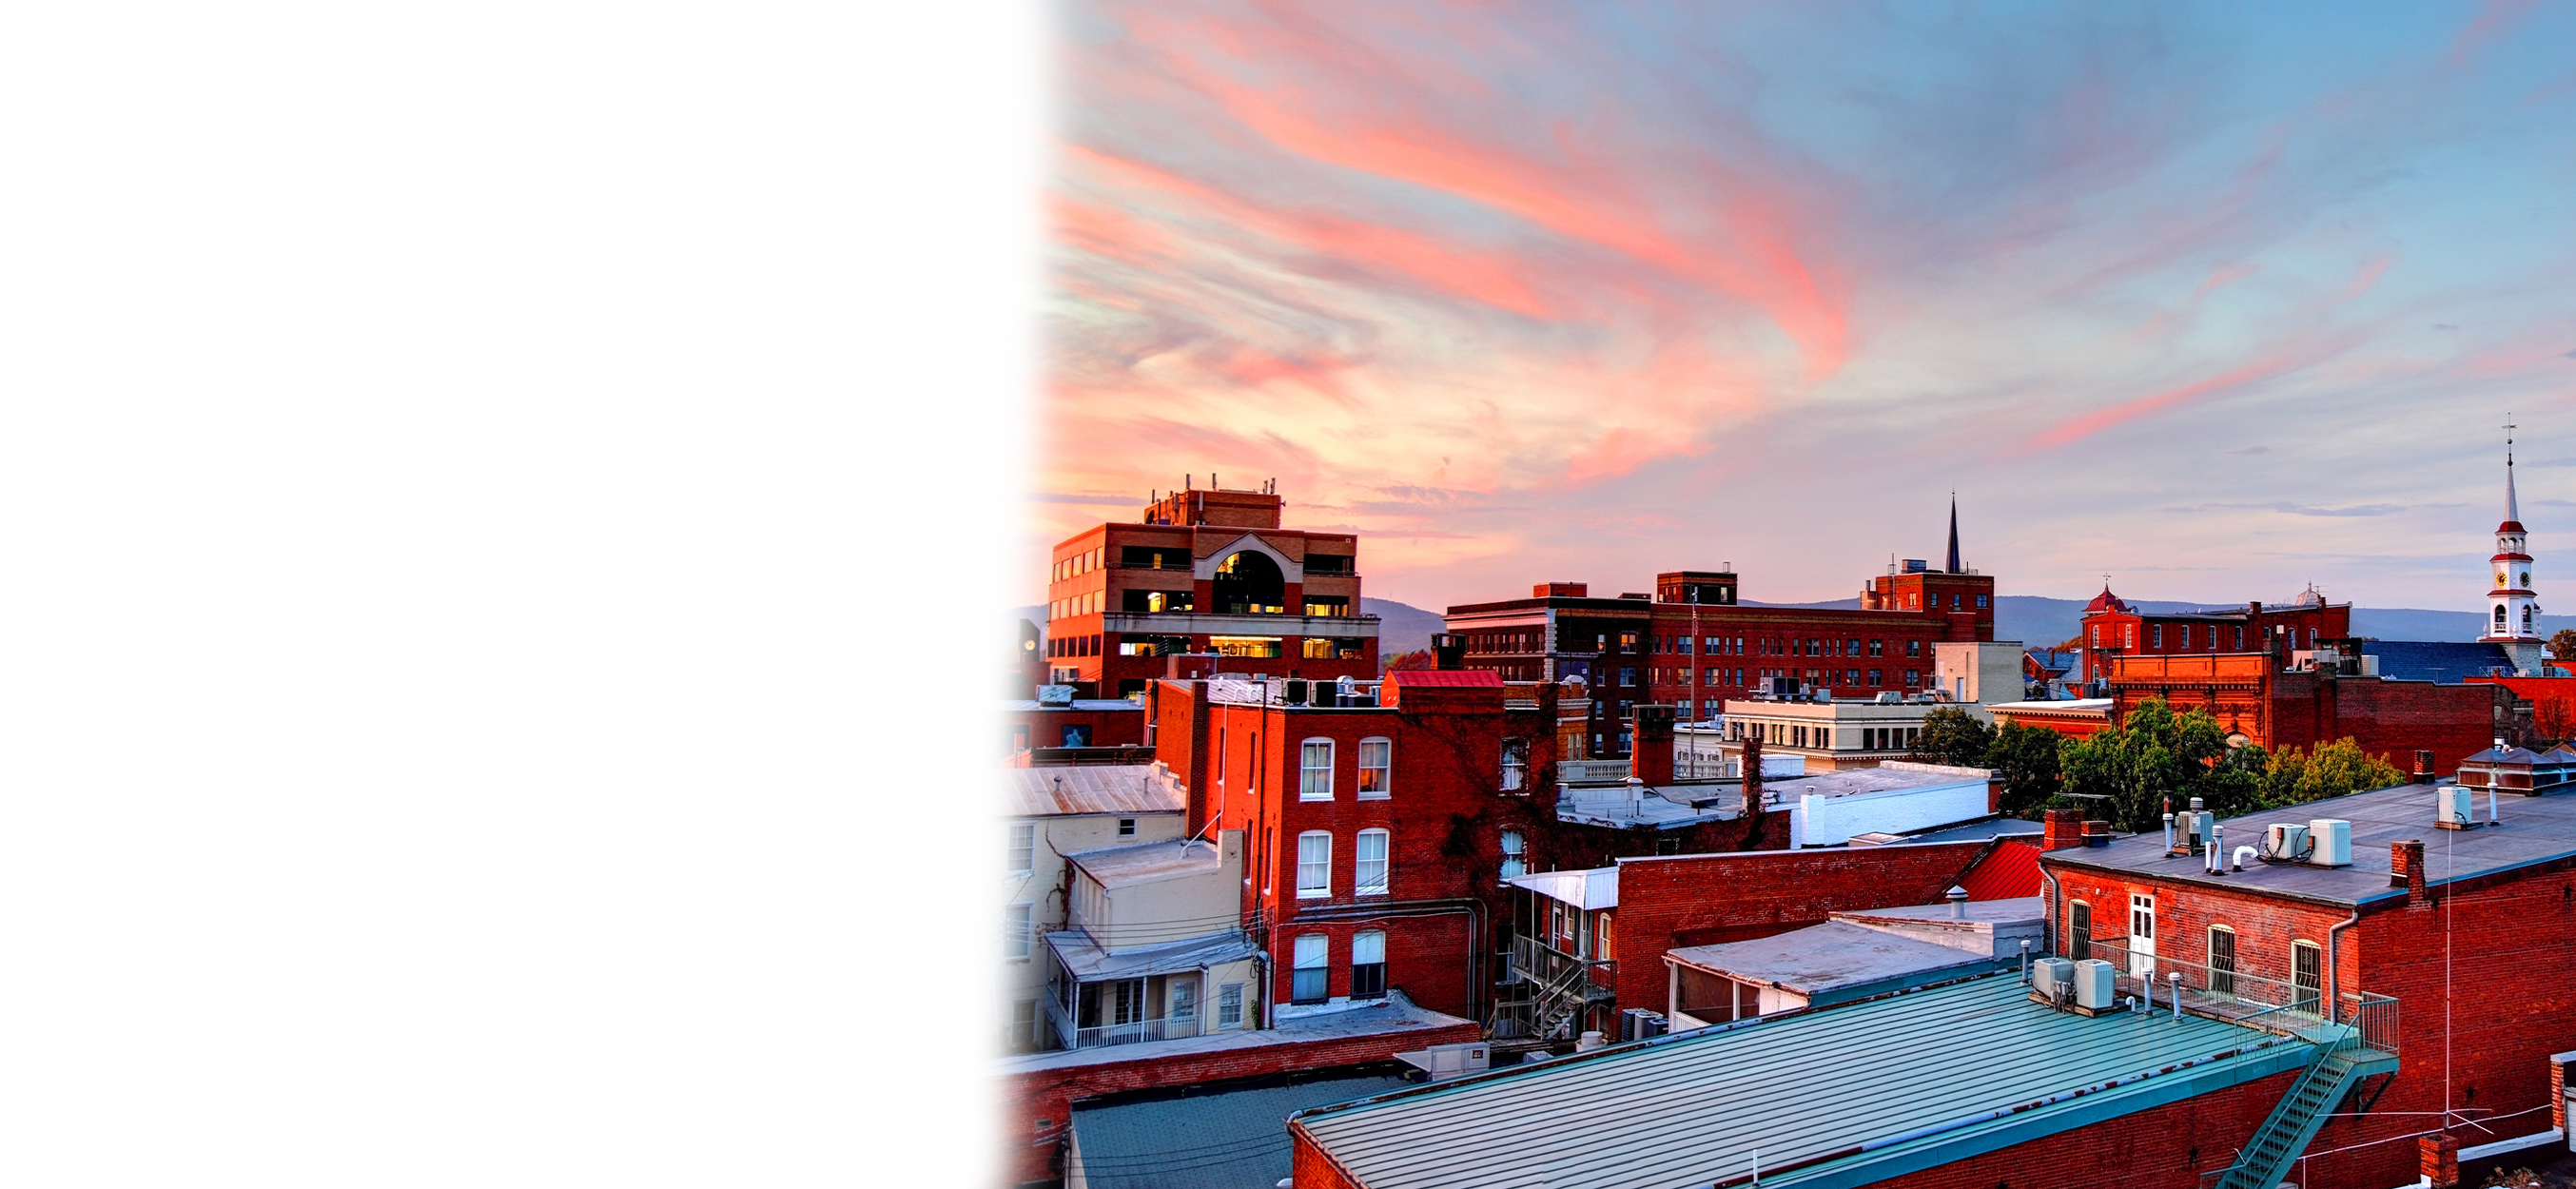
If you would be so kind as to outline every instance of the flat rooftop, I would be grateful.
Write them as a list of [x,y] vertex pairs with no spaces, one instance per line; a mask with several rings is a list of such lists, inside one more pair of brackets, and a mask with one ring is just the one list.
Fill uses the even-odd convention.
[[1819,1002],[1888,990],[1949,970],[1962,974],[1992,966],[1992,958],[1961,949],[1913,939],[1880,929],[1833,920],[1765,938],[1668,950],[1672,960],[1741,981],[1780,988]]
[[1368,1006],[1282,1018],[1271,1029],[1216,1031],[1195,1037],[1011,1055],[999,1059],[994,1071],[1004,1076],[1082,1066],[1157,1059],[1361,1037],[1431,1031],[1457,1025],[1474,1025],[1474,1021],[1423,1008],[1409,1001],[1400,990],[1389,989],[1385,1001]]
[[1174,839],[1070,853],[1065,858],[1098,881],[1105,889],[1215,872],[1223,865],[1220,850],[1207,841]]
[[2116,839],[2107,846],[2071,848],[2048,852],[2042,860],[2047,865],[2099,869],[2350,907],[2405,896],[2405,888],[2391,885],[2391,843],[2415,840],[2425,842],[2427,883],[2430,887],[2576,856],[2576,790],[2533,797],[2507,793],[2497,799],[2501,826],[2487,826],[2488,796],[2481,791],[2473,798],[2478,827],[2465,830],[2440,829],[2435,823],[2436,790],[2444,785],[2400,785],[2220,820],[2230,856],[2238,845],[2259,845],[2267,823],[2305,824],[2314,819],[2344,819],[2352,822],[2351,866],[2335,868],[2249,862],[2245,871],[2212,876],[2204,872],[2199,856],[2167,857],[2161,831]]
[[2298,1068],[2311,1058],[2313,1044],[2207,1018],[2125,1013],[2090,1018],[2032,1003],[2015,973],[2001,972],[1832,1008],[1784,1013],[1301,1112],[1289,1121],[1368,1189],[1701,1189],[1750,1174],[1758,1152],[1764,1186],[1840,1187],[1870,1183]]

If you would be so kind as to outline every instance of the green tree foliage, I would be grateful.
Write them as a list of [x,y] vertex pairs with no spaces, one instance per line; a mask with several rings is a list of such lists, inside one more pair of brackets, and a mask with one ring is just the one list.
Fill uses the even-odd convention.
[[2059,789],[2061,745],[2069,741],[2056,731],[2007,721],[1996,731],[1983,765],[1998,772],[2002,778],[2001,807],[2004,814],[2032,819],[2055,797]]
[[1908,758],[1914,761],[1958,766],[1981,767],[1986,765],[1988,753],[1994,741],[1994,730],[1980,719],[1955,706],[1942,706],[1927,712]]
[[2562,663],[2576,662],[2576,628],[2559,630],[2549,638],[2548,647],[2553,658]]
[[2261,772],[2259,808],[2278,808],[2403,783],[2406,775],[2384,759],[2366,754],[2350,736],[2318,746],[2311,754],[2292,747],[2271,756]]
[[2118,829],[2141,832],[2160,829],[2167,797],[2179,808],[2195,796],[2203,798],[2205,808],[2223,818],[2259,808],[2261,776],[2269,758],[2257,747],[2229,751],[2223,730],[2205,710],[2193,709],[2177,716],[2162,700],[2150,699],[2132,710],[2125,721],[2086,738],[2067,742],[2061,752],[2061,792],[2094,798],[2081,802],[2086,814],[2111,820]]

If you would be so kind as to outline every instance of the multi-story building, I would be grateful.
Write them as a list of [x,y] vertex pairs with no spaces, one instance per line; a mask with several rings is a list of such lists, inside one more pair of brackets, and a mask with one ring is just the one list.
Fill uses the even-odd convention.
[[1003,821],[1005,859],[1001,900],[1003,919],[1003,1029],[1006,1050],[1023,1051],[1051,1046],[1044,1007],[1054,972],[1045,938],[1066,928],[1070,917],[1068,855],[1105,848],[1178,839],[1183,835],[1181,790],[1151,765],[1089,765],[1064,767],[1010,769],[1004,774],[1009,798]]
[[1855,609],[1747,606],[1739,601],[1739,576],[1730,569],[1660,573],[1655,592],[1594,599],[1583,582],[1540,582],[1528,598],[1449,606],[1447,629],[1464,638],[1466,667],[1494,671],[1509,680],[1584,679],[1596,709],[1590,756],[1626,756],[1633,742],[1624,724],[1637,704],[1673,705],[1683,722],[1711,719],[1726,700],[1763,692],[1829,693],[1836,699],[1923,692],[1934,687],[1936,643],[1993,641],[1993,578],[1959,566],[1954,515],[1949,570],[1933,570],[1913,559],[1869,579]]
[[[1063,540],[1053,549],[1045,646],[1051,678],[1091,696],[1133,694],[1155,678],[1219,672],[1312,678],[1374,678],[1378,671],[1378,619],[1362,614],[1356,536],[1282,528],[1283,499],[1267,484],[1255,491],[1188,489],[1156,499],[1135,523],[1106,523]],[[1203,658],[1176,667],[1179,657]]]
[[2362,673],[2362,658],[2330,646],[2292,657],[2268,653],[2120,656],[2112,658],[2107,683],[2112,703],[2108,721],[2121,722],[2143,701],[2161,699],[2178,711],[2200,708],[2210,713],[2235,743],[2252,743],[2274,750],[2287,747],[2310,748],[2350,736],[2367,753],[2389,757],[2402,767],[2417,749],[2433,751],[2438,768],[2447,769],[2514,726],[2514,694],[2500,685],[2397,680]]
[[2251,601],[2242,608],[2164,613],[2143,612],[2112,592],[2109,584],[2085,606],[2076,650],[2082,659],[2076,675],[2090,692],[2099,693],[2119,657],[2269,653],[2286,659],[2290,652],[2316,649],[2326,642],[2349,638],[2351,604],[2329,604],[2312,585],[2286,607]]

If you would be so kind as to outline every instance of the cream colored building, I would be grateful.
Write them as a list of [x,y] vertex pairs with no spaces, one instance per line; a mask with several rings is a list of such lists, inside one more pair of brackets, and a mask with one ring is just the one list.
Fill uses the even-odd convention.
[[1259,972],[1262,954],[1239,925],[1244,878],[1241,831],[1221,831],[1213,841],[1196,838],[1118,847],[1072,854],[1071,911],[1067,928],[1044,938],[1054,968],[1046,1005],[1054,1047],[1079,1049],[1198,1036],[1213,1032],[1258,1029],[1262,1022]]
[[1002,883],[1002,1024],[1006,1051],[1029,1051],[1044,1045],[1045,999],[1053,967],[1044,938],[1065,928],[1070,914],[1068,855],[1124,845],[1179,839],[1183,834],[1183,794],[1160,764],[1006,768],[1005,859]]

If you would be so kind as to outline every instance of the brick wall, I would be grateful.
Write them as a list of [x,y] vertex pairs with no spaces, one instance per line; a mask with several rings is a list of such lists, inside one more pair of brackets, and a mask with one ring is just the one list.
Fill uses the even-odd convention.
[[[1394,1053],[1481,1040],[1481,1028],[1471,1023],[1366,1036],[1256,1046],[1201,1053],[1144,1056],[1131,1060],[1077,1066],[1005,1076],[1000,1094],[1003,1128],[1002,1184],[1013,1184],[1060,1176],[1060,1149],[1074,1101],[1122,1091],[1173,1087],[1238,1078],[1393,1060]],[[1137,1046],[1148,1051],[1162,1046]]]
[[[1889,1189],[2050,1189],[2117,1185],[2130,1189],[2201,1189],[2204,1174],[2225,1168],[2297,1077],[2294,1071],[2037,1139],[1876,1183]],[[2391,1185],[2405,1177],[2378,1181],[2309,1180],[2311,1185]],[[2403,1155],[2411,1162],[2414,1150],[2406,1148]]]
[[1666,1010],[1667,976],[1660,956],[1670,948],[1757,938],[1823,922],[1831,912],[1937,903],[1989,845],[1984,840],[1865,848],[1754,852],[1633,860],[1620,864],[1616,943],[1620,957],[1617,1007]]

